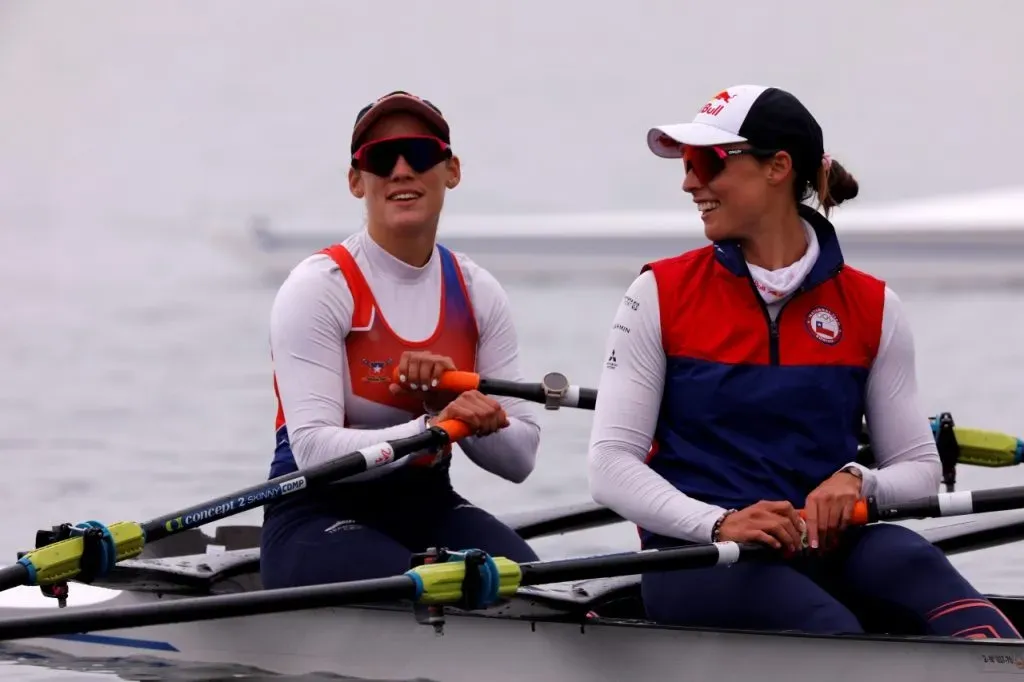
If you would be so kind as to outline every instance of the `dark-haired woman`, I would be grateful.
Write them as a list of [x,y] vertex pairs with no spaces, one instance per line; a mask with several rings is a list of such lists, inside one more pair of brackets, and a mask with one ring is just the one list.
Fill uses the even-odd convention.
[[[876,627],[959,637],[1020,637],[1008,620],[955,570],[943,553],[908,528],[891,524],[846,528],[855,500],[872,494],[883,505],[935,494],[941,467],[929,424],[918,399],[912,334],[899,299],[883,281],[844,264],[840,242],[828,216],[831,208],[858,195],[857,181],[839,164],[825,155],[821,127],[792,94],[770,86],[740,85],[718,92],[689,123],[653,127],[647,145],[658,156],[683,160],[683,190],[692,195],[711,245],[646,265],[619,306],[607,344],[588,459],[592,497],[638,525],[644,549],[710,542],[758,542],[784,550],[777,561],[643,575],[642,592],[649,617],[660,622],[690,626],[855,633]],[[859,432],[866,416],[878,458],[877,471],[855,463]],[[804,202],[814,197],[825,214]]]

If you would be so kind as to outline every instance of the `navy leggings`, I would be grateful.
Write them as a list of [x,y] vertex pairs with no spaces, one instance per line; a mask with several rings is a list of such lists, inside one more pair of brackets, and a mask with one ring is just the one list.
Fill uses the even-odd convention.
[[277,588],[376,578],[400,574],[410,568],[411,555],[433,546],[456,550],[475,548],[521,563],[539,560],[532,548],[510,528],[485,511],[473,505],[450,489],[412,496],[379,494],[353,499],[340,489],[332,495],[345,501],[301,500],[279,505],[268,513],[264,522],[261,543],[261,580],[265,588]]
[[[642,579],[642,594],[648,617],[661,623],[703,627],[800,631],[825,634],[881,632],[977,638],[1016,638],[1021,637],[1007,618],[960,575],[942,552],[914,531],[891,523],[848,529],[840,547],[818,556],[799,556],[786,561],[740,563],[727,567],[645,574]],[[670,543],[660,538],[647,546],[665,546]]]

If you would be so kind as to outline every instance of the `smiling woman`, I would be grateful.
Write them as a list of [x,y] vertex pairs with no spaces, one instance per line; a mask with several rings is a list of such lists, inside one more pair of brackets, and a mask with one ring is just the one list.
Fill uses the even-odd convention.
[[[588,460],[593,498],[639,526],[643,548],[723,541],[756,542],[789,552],[791,561],[643,575],[643,598],[650,618],[661,622],[693,626],[805,630],[818,633],[861,632],[870,622],[906,622],[913,632],[964,637],[1019,637],[1011,623],[958,573],[942,553],[907,527],[888,524],[848,528],[856,499],[872,495],[884,506],[935,494],[942,469],[929,423],[918,398],[913,337],[898,297],[883,281],[845,264],[839,236],[828,217],[830,207],[857,194],[856,180],[825,154],[822,129],[795,96],[774,86],[738,85],[715,94],[690,122],[651,128],[646,143],[657,156],[682,160],[683,190],[692,196],[713,244],[646,264],[619,306],[606,346],[607,363],[600,379]],[[878,456],[876,470],[857,464],[858,440],[865,418]],[[825,215],[804,202],[815,196]]]
[[[451,149],[449,125],[434,104],[404,92],[393,92],[364,107],[357,115],[351,142],[350,192],[365,203],[368,217],[366,229],[299,262],[279,289],[271,314],[271,346],[278,403],[276,449],[269,477],[277,477],[380,442],[415,435],[444,419],[459,419],[472,426],[476,434],[460,441],[460,447],[476,465],[511,482],[522,482],[533,470],[540,432],[534,403],[508,398],[495,399],[473,390],[454,396],[433,390],[444,369],[475,371],[489,377],[522,381],[517,339],[504,290],[490,274],[464,255],[434,243],[446,192],[460,183],[460,162]],[[436,546],[479,549],[518,561],[537,560],[533,550],[509,528],[456,493],[450,484],[451,449],[436,455],[411,456],[342,482],[326,493],[269,505],[262,533],[261,576],[265,587],[283,587],[395,575],[409,568],[412,553]],[[390,379],[398,369],[398,384]]]
[[373,240],[397,257],[415,266],[424,266],[432,252],[446,189],[455,189],[461,180],[460,159],[452,153],[448,124],[438,110],[430,103],[403,92],[394,92],[363,108],[358,115],[352,138],[352,166],[349,171],[350,192],[357,198],[365,200],[369,217],[368,230]]

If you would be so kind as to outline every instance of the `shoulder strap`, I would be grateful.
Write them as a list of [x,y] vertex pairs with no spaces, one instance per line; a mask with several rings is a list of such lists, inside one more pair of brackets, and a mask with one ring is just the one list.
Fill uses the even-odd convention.
[[346,282],[353,297],[353,312],[351,324],[351,331],[366,331],[373,325],[376,303],[371,290],[357,263],[346,247],[340,244],[335,244],[320,251],[320,253],[327,255],[335,262]]

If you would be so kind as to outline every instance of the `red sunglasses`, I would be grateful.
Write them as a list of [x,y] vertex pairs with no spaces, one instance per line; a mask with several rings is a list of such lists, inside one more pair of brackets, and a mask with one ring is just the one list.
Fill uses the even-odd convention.
[[352,156],[352,168],[383,177],[390,176],[399,157],[403,158],[416,173],[424,173],[452,155],[450,146],[439,138],[428,135],[411,135],[377,139],[360,146]]
[[727,160],[731,157],[743,155],[750,155],[760,158],[769,158],[778,152],[774,151],[752,148],[725,149],[718,146],[684,146],[682,150],[682,157],[685,169],[687,173],[692,170],[702,184],[707,184],[720,174],[725,169]]

